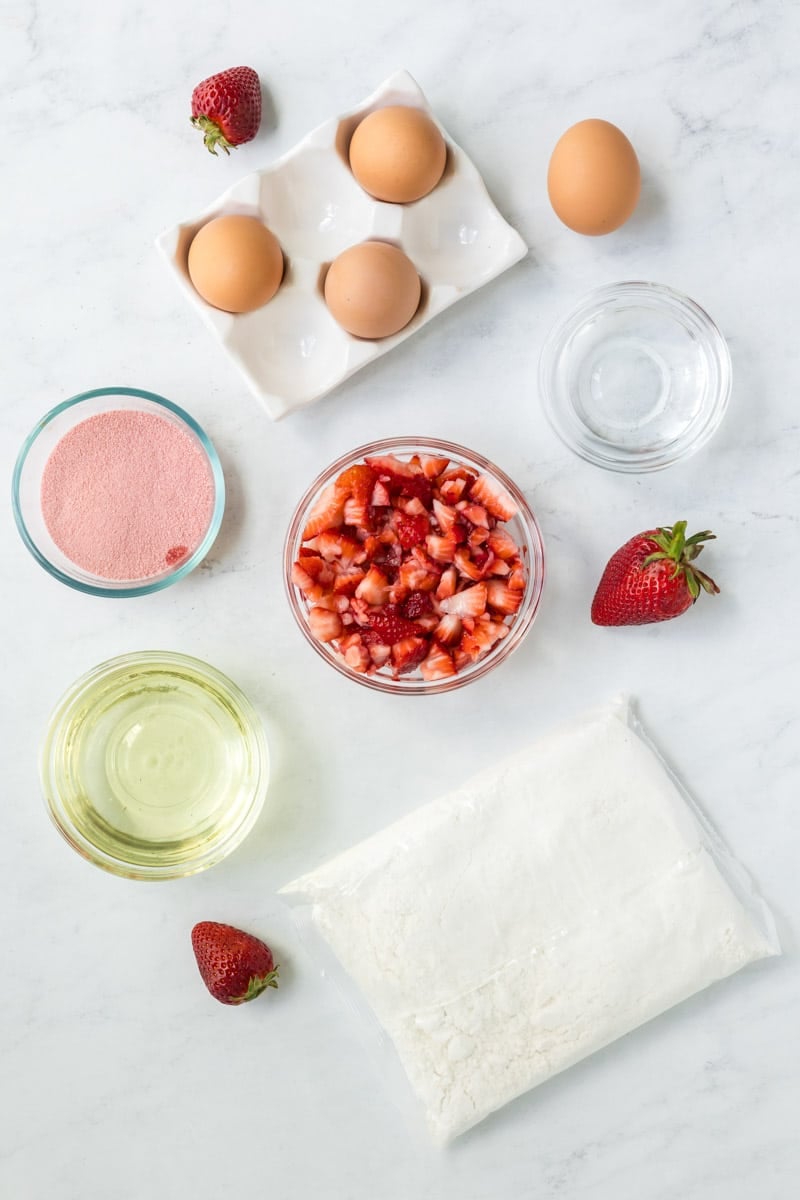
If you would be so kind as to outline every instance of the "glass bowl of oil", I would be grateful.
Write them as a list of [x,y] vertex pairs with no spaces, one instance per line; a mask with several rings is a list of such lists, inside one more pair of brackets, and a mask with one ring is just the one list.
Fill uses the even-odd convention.
[[85,858],[110,872],[133,879],[169,879],[195,874],[222,860],[239,845],[252,828],[262,808],[269,783],[269,753],[263,726],[249,700],[231,680],[200,660],[172,652],[137,652],[106,661],[78,680],[61,699],[51,717],[40,755],[40,777],[48,809],[61,835]]

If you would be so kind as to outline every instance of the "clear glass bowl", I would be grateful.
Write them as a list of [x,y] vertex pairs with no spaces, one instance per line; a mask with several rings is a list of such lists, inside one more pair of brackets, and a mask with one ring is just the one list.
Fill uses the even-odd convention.
[[[19,533],[32,555],[53,577],[77,590],[94,595],[119,598],[143,595],[163,589],[191,572],[208,553],[219,531],[225,506],[225,485],[221,464],[211,441],[193,418],[178,406],[161,396],[137,388],[109,387],[84,392],[61,403],[41,418],[22,446],[15,465],[12,481],[12,508]],[[72,562],[54,542],[44,521],[41,505],[41,477],[50,455],[60,440],[79,423],[99,413],[123,409],[157,414],[179,427],[199,445],[207,460],[215,491],[213,512],[204,537],[190,557],[144,580],[111,580],[91,574]]]
[[[545,579],[544,548],[539,526],[521,490],[503,471],[481,455],[454,443],[437,438],[387,438],[363,445],[337,459],[311,484],[300,500],[291,521],[284,547],[284,582],[291,610],[305,638],[318,654],[344,676],[372,689],[394,694],[427,695],[451,691],[479,679],[507,659],[527,634],[537,612]],[[292,582],[291,573],[301,545],[301,535],[309,513],[321,491],[349,466],[373,455],[390,454],[402,459],[417,453],[449,457],[454,465],[463,465],[477,473],[485,473],[495,478],[512,496],[518,507],[518,514],[504,525],[520,547],[527,569],[527,580],[521,606],[509,628],[509,633],[485,656],[449,678],[427,681],[414,671],[394,677],[387,667],[367,676],[350,668],[330,645],[319,642],[310,631],[307,618],[309,607],[303,595]]]
[[540,389],[545,412],[557,436],[584,460],[611,470],[633,473],[660,470],[690,455],[707,443],[724,417],[731,389],[731,362],[727,344],[709,315],[692,300],[665,286],[646,282],[622,282],[603,287],[586,296],[550,333],[540,356]]
[[253,707],[238,687],[217,670],[194,658],[169,652],[138,652],[105,661],[77,681],[60,700],[50,718],[40,755],[40,779],[49,813],[60,833],[81,856],[113,874],[135,879],[171,879],[200,872],[232,853],[252,828],[262,808],[269,781],[269,753],[263,727]]

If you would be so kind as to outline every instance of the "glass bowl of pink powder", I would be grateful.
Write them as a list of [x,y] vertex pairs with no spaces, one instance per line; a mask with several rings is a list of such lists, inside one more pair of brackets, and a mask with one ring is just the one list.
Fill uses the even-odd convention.
[[165,398],[144,390],[120,387],[89,390],[56,406],[39,421],[20,451],[13,475],[12,496],[14,516],[23,541],[40,564],[60,582],[93,595],[125,598],[161,590],[191,572],[208,553],[221,525],[225,499],[224,477],[217,453],[204,431],[189,414]]

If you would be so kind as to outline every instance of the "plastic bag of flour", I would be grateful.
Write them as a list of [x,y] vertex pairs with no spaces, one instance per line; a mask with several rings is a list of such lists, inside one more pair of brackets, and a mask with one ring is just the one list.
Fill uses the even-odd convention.
[[756,960],[780,953],[772,916],[746,875],[650,744],[625,701],[583,715],[281,889],[300,920],[334,954],[389,1037],[437,1142],[456,1137],[504,1104],[711,984]]

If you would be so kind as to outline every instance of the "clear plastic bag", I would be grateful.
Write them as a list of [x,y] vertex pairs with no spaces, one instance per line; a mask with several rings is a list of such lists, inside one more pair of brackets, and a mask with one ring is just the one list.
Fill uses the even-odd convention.
[[359,1013],[375,1015],[424,1108],[429,1129],[439,1143],[457,1136],[512,1099],[704,988],[758,959],[781,953],[772,916],[746,874],[650,743],[626,700],[583,715],[282,889],[308,944],[337,978]]

